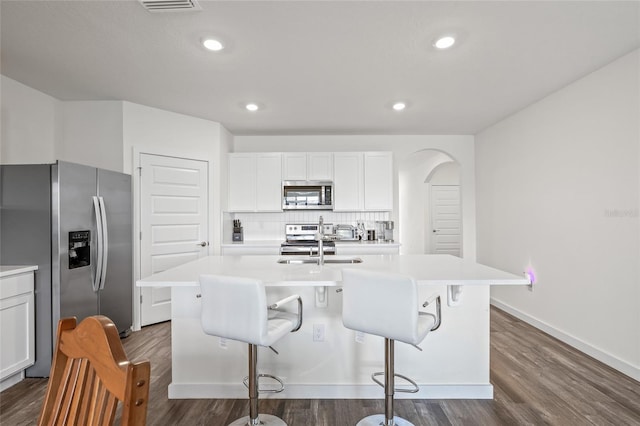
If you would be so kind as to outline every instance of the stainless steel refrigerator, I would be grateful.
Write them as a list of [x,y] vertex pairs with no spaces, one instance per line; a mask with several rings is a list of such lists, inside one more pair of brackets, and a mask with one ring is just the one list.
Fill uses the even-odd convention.
[[75,315],[79,321],[88,316],[102,314],[113,320],[123,337],[131,331],[133,278],[132,255],[132,208],[131,179],[129,175],[82,165],[59,161],[55,164],[33,165],[0,165],[0,262],[5,265],[36,264],[38,268],[35,277],[36,364],[25,371],[28,377],[47,377],[49,374],[58,319]]

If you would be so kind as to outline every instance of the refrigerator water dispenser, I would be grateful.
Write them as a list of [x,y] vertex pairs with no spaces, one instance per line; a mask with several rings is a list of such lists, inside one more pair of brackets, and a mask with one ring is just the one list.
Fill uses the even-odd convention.
[[75,231],[69,232],[69,269],[73,269],[90,265],[90,231],[86,230],[87,231]]

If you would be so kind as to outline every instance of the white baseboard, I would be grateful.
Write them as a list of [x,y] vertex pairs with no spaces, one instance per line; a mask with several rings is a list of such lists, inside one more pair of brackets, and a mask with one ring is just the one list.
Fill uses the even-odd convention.
[[590,356],[605,364],[640,382],[640,368],[622,360],[587,343],[550,325],[515,308],[491,297],[490,303],[500,309],[533,326]]
[[[283,392],[275,394],[261,394],[260,399],[384,399],[384,390],[376,385],[306,385],[286,384]],[[247,398],[247,389],[241,384],[226,384],[170,383],[168,390],[168,399],[240,399]],[[395,399],[493,399],[493,388],[492,384],[468,385],[426,385],[422,384],[418,393],[395,393]]]
[[23,370],[5,378],[0,381],[0,392],[5,390],[18,383],[24,379],[25,375],[24,370]]

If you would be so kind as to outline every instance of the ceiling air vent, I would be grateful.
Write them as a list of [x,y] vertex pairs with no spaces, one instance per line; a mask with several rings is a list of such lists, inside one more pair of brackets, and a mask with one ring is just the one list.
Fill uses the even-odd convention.
[[188,11],[192,11],[201,10],[200,6],[196,0],[139,0],[142,5],[150,12],[167,12]]

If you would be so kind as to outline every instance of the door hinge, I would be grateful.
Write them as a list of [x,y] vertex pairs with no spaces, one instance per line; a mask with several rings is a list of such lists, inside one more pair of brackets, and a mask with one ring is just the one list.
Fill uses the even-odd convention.
[[139,234],[139,239],[142,240],[142,231],[140,231]]
[[138,167],[137,170],[138,168],[139,176],[141,176],[142,172],[142,167]]
[[140,304],[144,303],[143,302],[143,297],[141,293],[140,298]]

